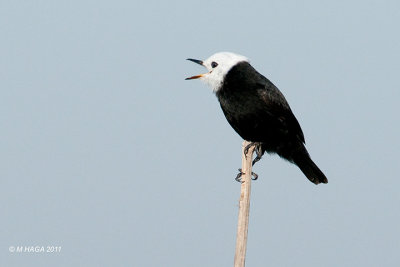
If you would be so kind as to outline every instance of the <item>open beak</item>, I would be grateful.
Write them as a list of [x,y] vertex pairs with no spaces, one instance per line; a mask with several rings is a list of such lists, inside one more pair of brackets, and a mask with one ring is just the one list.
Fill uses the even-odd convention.
[[[206,74],[199,74],[201,75],[197,75],[190,77],[186,78],[185,80],[197,79],[202,77]],[[203,61],[195,59],[188,58],[187,60],[191,61],[203,66]]]

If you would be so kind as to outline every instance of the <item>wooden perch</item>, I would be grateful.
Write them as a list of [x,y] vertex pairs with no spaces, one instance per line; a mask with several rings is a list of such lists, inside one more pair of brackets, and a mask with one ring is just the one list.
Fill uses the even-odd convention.
[[254,145],[249,148],[246,155],[244,155],[244,151],[246,147],[251,143],[247,141],[244,141],[242,147],[242,164],[241,191],[239,203],[239,208],[238,223],[236,245],[236,249],[234,261],[234,267],[245,267],[245,260],[247,244],[248,226],[249,220],[250,198],[251,189],[252,165],[252,158],[255,147]]

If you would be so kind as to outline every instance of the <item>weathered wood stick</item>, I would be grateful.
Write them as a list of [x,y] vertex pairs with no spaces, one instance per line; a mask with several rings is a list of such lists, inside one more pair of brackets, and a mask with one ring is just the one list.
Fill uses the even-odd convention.
[[249,220],[250,198],[251,189],[252,165],[252,157],[255,147],[256,146],[251,146],[248,150],[246,156],[244,153],[245,148],[251,143],[247,141],[244,141],[242,147],[242,164],[241,191],[239,202],[239,210],[238,223],[236,245],[236,249],[234,261],[234,267],[245,267],[245,260],[247,244],[248,226]]

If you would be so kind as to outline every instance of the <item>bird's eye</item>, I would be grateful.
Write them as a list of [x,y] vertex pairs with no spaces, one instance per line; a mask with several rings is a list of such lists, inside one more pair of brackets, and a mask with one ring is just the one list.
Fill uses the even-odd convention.
[[214,68],[218,66],[218,63],[217,63],[213,61],[211,64],[211,67]]

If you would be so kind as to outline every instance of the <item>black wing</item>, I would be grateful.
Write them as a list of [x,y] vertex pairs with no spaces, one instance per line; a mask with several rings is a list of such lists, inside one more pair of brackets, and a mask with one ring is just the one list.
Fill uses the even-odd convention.
[[257,93],[265,104],[267,114],[275,119],[274,125],[278,128],[280,132],[284,133],[290,136],[298,138],[302,143],[305,143],[304,135],[300,126],[299,122],[298,122],[285,98],[278,88],[271,82],[266,78],[262,76],[265,80],[261,83],[259,82],[260,89],[257,90]]
[[222,87],[217,93],[222,109],[229,123],[242,138],[249,141],[258,142],[262,142],[268,145],[267,151],[275,152],[282,145],[287,145],[291,143],[305,142],[303,133],[299,124],[283,95],[275,85],[266,78],[257,72],[251,65],[246,62],[242,62],[237,65],[228,72]]

